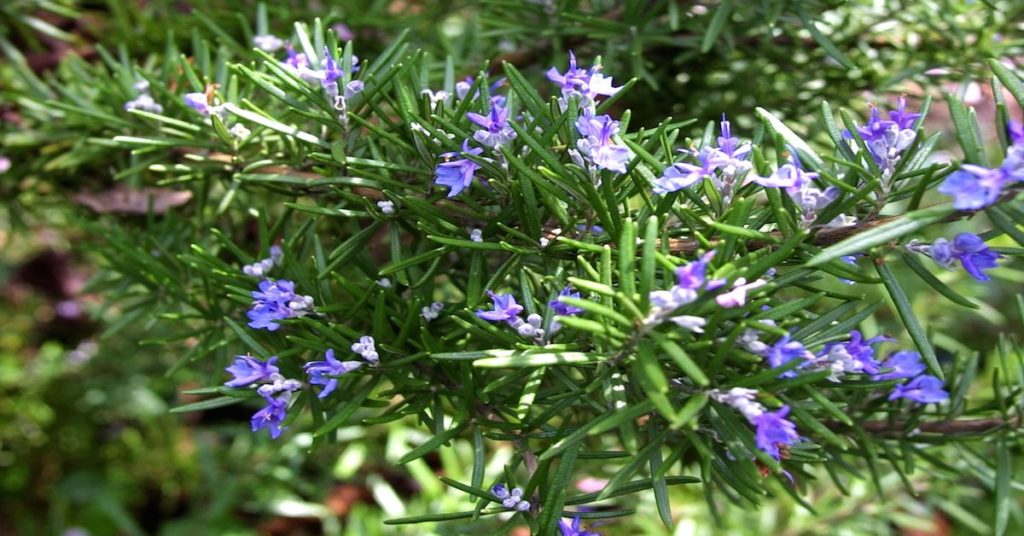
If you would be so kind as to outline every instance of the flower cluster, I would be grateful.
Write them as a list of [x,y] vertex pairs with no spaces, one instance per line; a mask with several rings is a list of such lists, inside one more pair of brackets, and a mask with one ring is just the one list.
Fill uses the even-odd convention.
[[154,113],[163,113],[163,107],[153,99],[149,92],[149,82],[145,80],[140,80],[133,85],[133,88],[139,93],[137,97],[124,103],[124,108],[126,111],[139,110]]
[[616,140],[621,125],[609,115],[596,115],[597,97],[602,96],[612,96],[620,89],[613,86],[611,77],[607,77],[600,73],[601,65],[596,65],[588,69],[578,68],[574,54],[570,51],[569,67],[563,75],[553,66],[547,73],[548,79],[558,84],[562,92],[562,96],[559,102],[563,110],[567,108],[572,96],[578,99],[580,113],[575,126],[581,137],[577,142],[576,148],[569,151],[574,161],[582,167],[589,170],[591,165],[598,169],[608,170],[618,173],[625,173],[627,165],[633,155],[630,149]]
[[234,378],[225,383],[226,386],[236,388],[246,387],[258,384],[257,392],[267,404],[251,417],[251,427],[253,432],[268,429],[271,438],[278,438],[284,429],[282,425],[287,415],[287,409],[293,393],[303,386],[299,380],[288,379],[281,375],[276,363],[278,359],[275,355],[263,362],[249,355],[237,356],[233,364],[225,369]]
[[613,86],[613,80],[600,72],[602,68],[600,64],[595,65],[589,69],[578,68],[575,54],[570,50],[569,55],[569,67],[563,75],[556,67],[551,67],[546,74],[549,80],[559,85],[562,93],[562,106],[564,110],[571,96],[581,99],[581,106],[585,108],[593,108],[596,104],[596,97],[601,96],[612,96],[622,88]]
[[508,123],[509,112],[505,105],[505,96],[493,96],[490,100],[490,111],[486,116],[475,113],[467,113],[467,119],[482,128],[474,132],[473,138],[482,145],[493,149],[509,143],[516,137],[516,133]]
[[627,164],[632,157],[632,153],[629,148],[616,142],[612,137],[618,134],[619,122],[614,120],[608,115],[595,116],[588,110],[584,110],[583,114],[577,119],[576,128],[582,137],[577,143],[578,150],[584,156],[598,169],[604,169],[620,173],[625,173]]
[[998,168],[991,168],[966,163],[957,171],[950,175],[937,190],[953,198],[953,207],[959,210],[978,210],[991,205],[997,201],[1004,188],[1012,184],[1024,181],[1024,125],[1011,122],[1009,126],[1009,137],[1011,142],[1003,162]]
[[[337,360],[333,349],[328,349],[325,353],[325,359],[321,361],[312,361],[305,364],[304,369],[308,376],[310,384],[324,386],[317,397],[324,398],[331,394],[337,387],[340,376],[360,368],[365,362],[356,360],[343,361]],[[358,342],[353,344],[351,349],[362,357],[368,363],[375,366],[379,361],[379,357],[375,349],[373,337],[365,336]]]
[[[472,139],[495,153],[499,159],[503,158],[498,148],[509,143],[517,137],[509,122],[509,111],[506,106],[505,96],[491,96],[486,116],[470,111],[465,117],[480,128],[474,132]],[[443,160],[435,169],[435,184],[448,187],[448,198],[455,197],[472,184],[480,164],[468,158],[458,158],[461,152],[448,152],[440,155]],[[470,77],[456,84],[456,92],[459,99],[465,99],[474,82]],[[462,145],[461,155],[482,156],[483,148],[469,146],[470,139],[464,139]],[[446,102],[449,96],[443,91],[433,92],[425,90],[430,98],[432,107],[436,106],[437,102]],[[496,91],[505,80],[501,79],[491,85],[491,91]],[[413,125],[421,130],[423,126]]]
[[521,488],[515,487],[509,490],[505,484],[498,483],[491,488],[491,494],[501,502],[502,506],[510,510],[514,510],[520,512],[526,512],[530,510],[531,504],[530,502],[522,498],[523,492]]
[[747,160],[753,147],[748,143],[744,143],[738,138],[732,136],[731,124],[724,115],[720,124],[721,135],[717,139],[717,147],[706,146],[698,150],[680,150],[694,158],[698,164],[680,162],[673,164],[665,169],[661,177],[653,181],[654,194],[663,195],[691,187],[706,178],[712,180],[717,190],[721,192],[724,200],[728,202],[737,186],[742,184],[743,179],[752,168],[752,164]]
[[[285,378],[275,363],[279,360],[275,355],[265,361],[247,355],[237,356],[233,364],[225,369],[233,378],[224,384],[229,387],[239,388],[257,385],[257,393],[266,401],[266,406],[255,413],[250,421],[253,432],[264,429],[268,430],[272,438],[278,438],[284,429],[282,425],[287,415],[287,409],[292,397],[292,393],[302,388],[303,383],[298,380]],[[374,367],[379,361],[373,337],[365,336],[351,346],[352,351],[360,355],[364,361],[341,361],[336,358],[333,348],[325,351],[325,359],[321,361],[311,361],[304,365],[309,384],[323,386],[317,397],[324,398],[336,390],[340,377],[361,367],[365,362]]]
[[780,447],[787,447],[802,439],[797,432],[795,424],[786,419],[790,411],[789,406],[783,406],[775,411],[767,411],[765,407],[755,400],[758,391],[751,389],[735,387],[725,391],[716,389],[710,391],[709,396],[714,400],[732,407],[742,414],[755,429],[755,441],[758,448],[777,460],[781,459],[782,455]]
[[771,368],[779,368],[797,359],[801,363],[794,369],[785,370],[779,377],[795,377],[798,373],[796,369],[827,370],[831,372],[828,380],[839,383],[845,375],[854,374],[866,376],[875,381],[911,379],[906,385],[897,385],[889,398],[891,400],[902,397],[921,403],[939,402],[949,397],[942,387],[942,382],[937,378],[924,374],[926,368],[917,352],[907,351],[896,351],[883,361],[878,360],[873,345],[883,342],[890,342],[894,340],[880,335],[866,340],[858,330],[852,330],[847,341],[829,343],[817,354],[809,352],[800,341],[793,340],[789,334],[783,336],[771,346],[761,344],[760,353]]
[[313,298],[307,295],[300,295],[295,292],[295,285],[293,281],[265,279],[259,283],[258,290],[251,292],[253,300],[251,308],[246,314],[250,320],[249,326],[255,329],[265,329],[269,331],[276,331],[280,326],[277,322],[283,320],[297,317],[307,314],[313,305]]
[[[551,322],[547,330],[543,329],[543,317],[536,313],[528,315],[525,320],[520,316],[524,309],[511,294],[496,294],[491,291],[486,291],[492,300],[492,310],[476,310],[475,315],[490,322],[504,322],[514,329],[520,336],[532,338],[539,344],[544,343],[548,338],[561,329],[561,325],[556,320]],[[548,305],[556,315],[565,316],[573,316],[582,313],[584,309],[561,302],[561,298],[565,297],[581,299],[580,293],[572,291],[571,287],[565,287],[560,292]]]
[[[650,311],[644,324],[648,326],[654,326],[668,320],[689,331],[701,333],[706,322],[704,318],[686,315],[672,315],[675,311],[681,307],[697,300],[699,290],[712,291],[725,287],[727,283],[726,279],[706,279],[706,271],[715,254],[713,250],[706,253],[697,260],[676,268],[675,273],[677,281],[669,290],[656,290],[649,294]],[[759,279],[749,282],[743,276],[734,281],[730,289],[714,297],[716,302],[722,308],[740,307],[746,303],[749,292],[767,284],[766,279]]]
[[421,310],[421,315],[425,321],[429,322],[434,320],[438,318],[440,314],[444,307],[444,304],[440,302],[435,302],[430,305],[422,307]]
[[[910,147],[916,137],[914,126],[921,114],[906,111],[906,98],[902,95],[898,100],[897,110],[888,111],[888,119],[882,119],[880,111],[877,107],[872,109],[868,122],[863,126],[857,127],[857,132],[866,145],[871,156],[881,169],[883,178],[886,179],[890,177],[903,151]],[[851,132],[844,130],[844,138],[853,140],[853,136]]]
[[951,270],[957,260],[968,274],[979,281],[987,281],[991,278],[983,270],[997,267],[997,261],[1001,255],[989,249],[980,237],[971,233],[960,233],[953,238],[952,242],[944,238],[935,239],[930,245],[921,244],[914,240],[906,246],[909,250],[927,255],[937,264]]
[[265,277],[273,267],[279,265],[282,257],[282,249],[279,245],[274,245],[269,248],[269,257],[255,262],[251,264],[243,266],[242,271],[247,275],[255,277]]
[[475,314],[480,318],[492,322],[504,322],[514,329],[521,336],[535,339],[539,343],[543,342],[546,332],[542,329],[543,319],[539,314],[529,314],[525,320],[520,316],[524,309],[511,294],[496,294],[488,289],[487,294],[492,298],[492,311],[477,310]]
[[[784,188],[791,199],[801,210],[802,217],[801,222],[804,227],[810,227],[817,219],[819,212],[838,198],[839,192],[838,187],[832,186],[822,189],[817,186],[815,182],[819,175],[813,172],[808,172],[802,169],[802,165],[794,150],[791,150],[788,162],[780,167],[769,177],[758,177],[752,180],[763,186]],[[841,226],[855,223],[854,219],[840,215],[827,225],[832,226]]]

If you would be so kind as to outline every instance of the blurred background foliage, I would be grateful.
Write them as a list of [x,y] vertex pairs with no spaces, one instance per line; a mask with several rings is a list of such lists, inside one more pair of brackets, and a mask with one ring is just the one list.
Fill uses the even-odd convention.
[[[0,279],[4,286],[0,340],[0,534],[254,534],[479,534],[472,524],[385,528],[380,521],[409,513],[472,509],[468,496],[449,493],[436,476],[468,481],[474,446],[458,441],[453,448],[395,469],[406,442],[423,440],[412,422],[342,430],[343,442],[309,452],[309,434],[273,444],[246,431],[247,411],[233,406],[182,416],[167,410],[192,400],[182,390],[216,382],[218,371],[180,368],[184,346],[138,343],[173,337],[147,306],[161,295],[138,287],[116,305],[102,302],[100,291],[134,286],[103,271],[105,260],[93,250],[96,217],[71,201],[73,194],[139,179],[138,171],[152,163],[145,155],[129,157],[102,141],[116,132],[108,118],[68,115],[56,124],[23,96],[37,90],[68,103],[128,101],[132,80],[113,86],[94,83],[114,64],[157,65],[171,44],[191,58],[205,38],[221,43],[212,56],[230,52],[219,31],[244,44],[251,41],[256,9],[253,2],[14,0],[0,4],[0,50],[7,61],[0,65],[0,150],[14,165],[0,176]],[[700,120],[693,130],[727,112],[741,131],[754,128],[753,106],[768,108],[808,135],[826,139],[815,115],[823,99],[855,108],[905,92],[913,101],[950,90],[978,107],[979,117],[994,117],[985,60],[993,57],[1019,63],[1024,55],[1024,3],[1014,1],[924,0],[521,1],[517,0],[451,1],[376,0],[321,2],[281,1],[266,6],[272,33],[289,36],[292,22],[320,17],[326,26],[342,23],[370,58],[402,30],[433,58],[439,81],[448,55],[456,66],[492,67],[508,60],[538,83],[549,65],[562,65],[568,49],[583,57],[601,56],[607,73],[641,81],[616,107],[631,109],[634,128],[654,125],[669,115]],[[670,487],[678,518],[677,534],[986,534],[993,516],[995,476],[983,471],[986,453],[961,445],[942,452],[904,483],[896,473],[881,475],[882,495],[863,480],[839,491],[824,473],[805,498],[813,514],[780,490],[758,512],[718,503],[716,518],[697,488]],[[930,329],[942,346],[983,353],[974,390],[983,398],[1009,347],[996,333],[1021,331],[1017,298],[1023,272],[999,269],[992,285],[963,284],[961,273],[942,273],[939,278],[983,306],[976,314],[955,310],[934,293],[908,286],[916,310],[948,309]],[[160,237],[189,239],[199,221],[109,216],[103,231],[132,236],[140,229],[163,226]],[[608,534],[663,534],[651,500],[633,499],[639,515],[601,529]],[[929,477],[936,472],[990,475],[935,489]],[[949,127],[940,103],[935,102],[932,130]],[[165,244],[147,242],[155,234],[139,233],[139,246],[158,253]],[[503,459],[496,456],[488,472],[499,473]],[[1017,511],[1009,529],[1024,530]]]

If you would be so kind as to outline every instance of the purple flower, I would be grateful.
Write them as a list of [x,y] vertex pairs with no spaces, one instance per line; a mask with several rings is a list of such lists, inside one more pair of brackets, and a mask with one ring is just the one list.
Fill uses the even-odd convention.
[[721,134],[717,139],[718,147],[723,153],[731,158],[738,159],[742,159],[749,155],[752,148],[750,144],[742,144],[739,138],[732,137],[731,132],[731,124],[723,113],[720,129]]
[[952,243],[943,238],[936,239],[927,249],[929,256],[938,264],[946,268],[951,268],[953,263],[958,259],[966,271],[978,281],[989,281],[989,276],[983,270],[997,267],[997,260],[1002,256],[987,247],[981,238],[971,233],[960,233],[954,238]]
[[275,266],[279,264],[283,253],[282,248],[278,245],[274,245],[269,248],[269,257],[255,262],[251,264],[243,266],[242,271],[244,274],[255,277],[263,277]]
[[889,119],[895,122],[900,129],[912,129],[914,124],[921,115],[920,113],[914,112],[908,112],[905,110],[906,100],[906,96],[902,95],[897,100],[897,109],[889,112]]
[[1017,126],[1011,130],[1011,138],[1015,141],[1007,150],[1006,158],[998,168],[987,168],[982,166],[967,164],[962,165],[960,169],[949,176],[937,190],[953,197],[953,207],[959,210],[977,210],[993,204],[999,197],[1005,186],[1024,180],[1024,142],[1017,133]]
[[800,439],[794,424],[785,418],[789,414],[790,410],[788,404],[773,412],[764,412],[752,418],[751,423],[756,429],[755,436],[757,447],[777,460],[781,459],[779,445],[791,445]]
[[592,161],[596,167],[622,173],[626,173],[626,165],[632,157],[631,151],[624,145],[616,144],[612,139],[618,132],[620,122],[613,120],[609,115],[594,116],[589,113],[585,113],[577,119],[576,128],[583,137],[577,143],[577,148]]
[[917,377],[905,384],[895,386],[888,398],[889,401],[904,398],[922,404],[937,403],[948,399],[949,395],[943,388],[943,384],[941,380],[936,377],[929,375],[923,375]]
[[728,155],[712,147],[704,147],[695,155],[700,165],[683,162],[678,162],[666,168],[660,178],[653,180],[653,190],[656,195],[663,195],[690,187],[705,178],[713,178],[716,170],[730,161]]
[[[451,198],[456,196],[472,184],[476,170],[480,167],[476,162],[466,158],[451,160],[460,154],[454,151],[440,155],[447,160],[437,166],[435,184],[449,187],[449,192],[447,197]],[[478,156],[484,151],[480,148],[469,148],[467,139],[463,144],[462,153]]]
[[379,354],[376,349],[374,337],[370,336],[361,336],[359,340],[351,345],[351,350],[359,355],[372,365],[375,365],[379,363]]
[[600,73],[601,65],[596,65],[589,69],[578,69],[575,55],[570,50],[569,55],[569,66],[564,74],[559,72],[557,68],[553,67],[548,70],[546,74],[549,80],[559,85],[565,100],[574,94],[584,101],[584,106],[591,106],[598,96],[612,96],[621,88],[612,86],[613,81],[611,77],[607,77]]
[[330,84],[337,84],[337,80],[342,77],[343,74],[341,69],[331,55],[329,49],[326,45],[324,48],[324,62],[323,77],[321,81],[322,85],[326,88]]
[[352,80],[346,84],[344,92],[344,98],[348,100],[353,98],[359,93],[363,91],[364,87],[364,82],[359,80]]
[[795,152],[791,152],[791,155],[787,163],[778,167],[776,171],[768,177],[755,177],[750,180],[765,187],[786,188],[790,195],[797,193],[808,185],[813,184],[812,181],[818,177],[817,173],[804,171],[801,167],[799,160],[795,155]]
[[769,177],[754,177],[749,180],[765,187],[785,188],[789,196],[802,210],[802,219],[804,226],[810,226],[815,220],[819,211],[837,198],[839,193],[837,187],[829,187],[823,190],[815,186],[814,180],[818,178],[818,173],[804,171],[795,151],[791,150],[788,162],[780,167]]
[[736,280],[731,290],[720,295],[716,296],[716,302],[720,307],[727,308],[739,307],[745,304],[748,291],[758,288],[768,283],[763,279],[758,279],[748,284],[745,278],[740,277]]
[[183,97],[185,104],[196,111],[205,116],[209,116],[211,112],[211,108],[208,102],[207,94],[201,92],[187,93]]
[[474,139],[485,146],[494,148],[507,143],[516,138],[516,133],[507,122],[509,113],[505,105],[505,97],[495,96],[490,99],[490,113],[486,116],[470,112],[466,114],[469,120],[483,129],[474,132]]
[[[870,116],[866,125],[857,128],[858,133],[865,143],[874,160],[878,163],[885,173],[891,173],[901,153],[912,144],[916,136],[913,126],[920,114],[906,111],[906,98],[902,95],[898,100],[898,109],[888,112],[889,120],[882,120],[879,108],[872,108]],[[845,131],[843,136],[848,139],[853,138],[849,131]]]
[[500,483],[493,486],[490,490],[493,496],[499,500],[505,508],[522,512],[528,511],[530,507],[530,503],[522,499],[523,489],[516,487],[509,490],[505,484]]
[[583,298],[579,292],[572,292],[572,288],[567,286],[562,289],[557,297],[548,304],[554,313],[561,316],[571,316],[580,314],[585,311],[581,308],[561,302],[561,298],[565,297],[577,299]]
[[318,396],[320,398],[325,398],[336,389],[338,382],[338,377],[359,368],[364,363],[357,361],[340,361],[336,359],[333,349],[328,349],[325,353],[325,361],[313,361],[305,364],[304,369],[308,375],[310,384],[319,385],[324,386]]
[[910,351],[900,351],[892,354],[885,361],[879,365],[880,368],[888,371],[881,374],[873,374],[872,379],[876,381],[912,378],[925,372],[926,367],[921,360],[921,356],[918,352]]
[[229,373],[235,378],[225,383],[226,386],[233,387],[242,387],[257,382],[270,380],[272,375],[279,372],[278,368],[275,364],[278,359],[277,356],[273,356],[264,361],[248,355],[236,356],[234,363],[225,369]]
[[294,292],[294,282],[286,280],[267,280],[260,281],[257,291],[252,291],[253,304],[247,315],[250,320],[248,326],[257,329],[266,329],[270,331],[275,331],[280,327],[277,321],[304,315],[312,306],[312,300],[310,296],[299,295]]
[[[799,341],[791,340],[790,334],[786,334],[765,351],[765,358],[771,368],[777,368],[786,364],[795,359],[806,361],[811,355]],[[796,370],[787,370],[779,376],[789,378],[797,375]]]
[[502,483],[499,483],[494,485],[491,489],[491,494],[500,500],[503,500],[509,497],[510,493],[506,485]]
[[[692,186],[704,178],[712,179],[725,198],[730,198],[737,179],[751,169],[752,165],[746,160],[752,148],[749,142],[745,144],[731,134],[731,124],[723,113],[720,125],[721,134],[717,139],[718,147],[705,146],[698,151],[683,151],[694,155],[700,165],[683,162],[676,163],[665,169],[662,176],[654,181],[654,194],[662,195]],[[721,179],[716,174],[716,170],[721,172]]]
[[580,525],[581,521],[580,516],[575,516],[571,523],[562,518],[559,522],[559,528],[561,532],[561,536],[601,536],[599,533],[582,529]]
[[683,266],[676,268],[675,273],[678,286],[689,290],[697,290],[705,284],[705,275],[707,267],[715,255],[715,250],[707,252],[698,259]]
[[827,344],[821,352],[821,359],[829,362],[832,369],[838,373],[860,373],[873,374],[877,373],[881,365],[874,357],[875,351],[872,345],[884,341],[891,341],[892,339],[882,336],[878,336],[865,340],[859,330],[852,330],[848,341]]
[[992,169],[970,164],[963,164],[959,170],[948,176],[944,182],[939,186],[938,191],[954,198],[952,205],[959,210],[977,210],[989,206],[997,200],[1005,186],[1011,182],[1009,178],[1002,168]]
[[156,102],[150,94],[144,92],[136,97],[137,98],[127,101],[124,105],[125,111],[140,110],[153,113],[162,113],[163,108],[160,104]]
[[492,298],[493,310],[489,311],[477,310],[475,314],[480,318],[493,322],[505,322],[511,325],[517,320],[519,320],[518,315],[523,311],[523,307],[517,303],[514,297],[510,294],[496,294],[490,290],[486,292]]
[[1009,120],[1007,126],[1007,133],[1011,144],[1016,145],[1024,145],[1024,123]]
[[280,436],[284,428],[282,426],[283,422],[287,416],[287,405],[290,397],[287,393],[276,398],[269,396],[264,396],[267,406],[255,413],[251,419],[251,428],[254,433],[262,429],[268,429],[271,439],[275,439]]

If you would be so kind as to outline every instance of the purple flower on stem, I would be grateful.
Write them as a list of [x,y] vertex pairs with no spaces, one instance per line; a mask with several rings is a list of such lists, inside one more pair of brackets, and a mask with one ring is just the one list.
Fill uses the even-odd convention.
[[[777,368],[786,364],[795,359],[806,361],[811,355],[804,345],[798,341],[791,340],[790,334],[786,334],[777,341],[770,347],[765,350],[765,358],[771,368]],[[788,378],[795,377],[797,374],[795,370],[787,370],[780,375],[780,377]]]
[[470,112],[466,114],[469,120],[483,129],[474,132],[474,139],[485,146],[494,148],[507,143],[516,138],[516,133],[508,123],[509,112],[505,106],[505,97],[495,96],[490,99],[490,112],[486,116]]
[[248,355],[241,355],[236,357],[233,364],[225,369],[229,373],[235,378],[225,383],[226,386],[233,387],[243,387],[257,382],[270,380],[272,375],[279,372],[278,368],[275,364],[278,359],[277,356],[273,356],[264,361]]
[[984,208],[996,202],[1005,187],[1024,180],[1024,139],[1022,139],[1024,129],[1017,124],[1011,122],[1009,134],[1013,144],[1008,148],[1004,162],[997,168],[990,168],[969,164],[962,165],[960,169],[949,176],[937,190],[953,198],[953,207],[959,210],[976,210]]
[[575,516],[573,520],[570,522],[564,519],[559,520],[559,528],[561,532],[561,536],[601,536],[600,533],[595,532],[582,529],[580,525],[581,524],[581,520],[579,516]]
[[785,418],[790,412],[789,406],[784,406],[773,412],[766,411],[750,419],[751,424],[755,426],[755,438],[757,447],[777,460],[781,459],[779,445],[789,446],[800,440],[794,424]]
[[1001,167],[992,169],[977,165],[963,164],[959,170],[948,176],[938,189],[939,192],[953,197],[953,207],[959,210],[978,210],[991,205],[998,199],[1004,187],[1014,181]]
[[721,135],[717,138],[718,146],[722,153],[734,159],[742,159],[747,157],[752,149],[751,144],[741,144],[741,139],[731,136],[731,124],[723,113],[720,129]]
[[324,398],[335,390],[340,376],[357,369],[362,366],[363,363],[359,361],[341,361],[335,358],[334,349],[328,349],[325,353],[325,361],[313,361],[305,364],[304,369],[308,375],[310,384],[319,385],[324,386],[318,396],[320,398]]
[[712,250],[704,254],[698,259],[683,266],[677,267],[675,271],[678,286],[690,290],[697,290],[705,284],[706,278],[706,270],[711,261],[714,257],[716,252]]
[[[873,108],[869,120],[866,125],[857,129],[873,158],[885,172],[891,172],[901,153],[911,145],[916,137],[916,133],[912,128],[914,123],[921,114],[905,112],[906,98],[901,96],[899,102],[897,110],[889,112],[889,120],[882,120],[878,108]],[[847,131],[846,136],[851,137]]]
[[582,295],[578,292],[572,292],[572,288],[567,286],[562,289],[557,297],[548,304],[554,313],[561,316],[571,316],[580,314],[585,311],[581,308],[567,304],[561,301],[561,298],[565,297],[577,299],[581,299]]
[[987,247],[981,238],[971,233],[960,233],[954,238],[952,243],[943,238],[937,239],[927,248],[927,252],[934,262],[946,268],[951,268],[955,261],[959,260],[964,269],[974,278],[979,281],[989,281],[989,276],[983,270],[998,267],[997,260],[1002,256]]
[[282,248],[278,245],[272,245],[269,249],[269,257],[255,262],[251,264],[243,266],[242,271],[244,274],[255,277],[263,277],[275,266],[279,264],[283,254]]
[[530,503],[522,499],[523,489],[516,487],[509,490],[505,484],[500,483],[493,486],[490,491],[494,497],[500,501],[505,508],[522,512],[528,511],[530,507]]
[[253,304],[247,315],[250,320],[248,326],[257,329],[266,329],[272,332],[280,328],[278,321],[305,315],[312,306],[312,300],[310,296],[299,295],[294,292],[294,282],[286,280],[267,280],[260,281],[257,291],[252,291]]
[[949,398],[949,394],[944,390],[942,381],[936,377],[929,375],[922,375],[917,377],[905,384],[895,386],[887,400],[895,400],[900,398],[904,398],[920,404],[926,404],[942,402]]
[[837,187],[831,186],[823,190],[817,187],[814,182],[818,177],[817,173],[804,171],[795,151],[791,149],[789,161],[780,167],[769,177],[754,177],[750,180],[765,187],[785,188],[789,196],[802,210],[802,222],[805,227],[809,227],[816,220],[818,212],[837,198],[839,193]]
[[341,69],[330,53],[329,47],[324,46],[324,62],[323,77],[321,81],[322,85],[326,88],[330,84],[337,84],[337,80],[342,77],[343,74]]
[[662,195],[688,188],[705,178],[713,178],[715,170],[729,162],[729,157],[717,149],[710,147],[704,147],[695,155],[700,165],[683,162],[673,164],[665,169],[661,177],[653,181],[653,190],[655,194]]
[[597,96],[612,96],[621,88],[612,86],[613,81],[611,77],[607,77],[600,73],[601,65],[595,65],[590,70],[577,68],[577,59],[571,50],[569,56],[569,66],[563,75],[556,67],[550,68],[546,74],[549,80],[559,85],[565,100],[574,94],[584,101],[584,106],[591,106]]
[[523,311],[523,307],[517,303],[514,297],[510,294],[496,294],[491,291],[486,291],[492,300],[493,310],[489,311],[477,310],[475,314],[480,318],[493,322],[505,322],[511,325],[515,324],[519,318],[519,314]]
[[263,429],[268,429],[271,439],[275,439],[280,436],[284,428],[282,426],[283,422],[287,416],[287,405],[290,398],[290,394],[286,393],[276,398],[269,396],[264,396],[267,406],[255,413],[251,419],[251,426],[253,433]]
[[632,157],[630,149],[624,145],[619,145],[611,138],[618,133],[619,123],[607,115],[595,116],[585,113],[577,119],[576,128],[583,137],[577,143],[577,147],[583,155],[587,156],[596,167],[621,173],[625,173],[627,164]]
[[722,294],[716,296],[716,303],[723,308],[729,308],[740,307],[746,303],[747,293],[752,290],[768,284],[764,279],[758,279],[748,284],[745,278],[741,277],[735,281],[732,289]]
[[872,379],[876,381],[912,378],[925,372],[926,367],[922,361],[919,353],[912,351],[900,351],[892,354],[882,363],[878,366],[883,370],[888,371],[881,374],[873,374]]
[[[447,197],[451,198],[456,196],[472,184],[476,170],[481,167],[472,160],[463,158],[451,160],[461,154],[457,152],[450,152],[440,155],[447,160],[437,166],[435,184],[449,187],[449,192]],[[480,148],[470,148],[466,139],[463,144],[462,153],[478,156],[484,151]]]
[[186,105],[194,110],[205,116],[209,116],[211,112],[211,108],[206,94],[202,92],[196,92],[192,93],[188,93],[183,96],[183,99]]
[[873,374],[877,373],[881,365],[874,357],[875,351],[872,345],[884,341],[892,341],[892,339],[882,336],[878,336],[865,340],[859,330],[851,330],[849,341],[832,343],[826,345],[819,356],[819,361],[827,362],[834,372],[832,379],[837,382],[840,374],[847,373],[858,373]]

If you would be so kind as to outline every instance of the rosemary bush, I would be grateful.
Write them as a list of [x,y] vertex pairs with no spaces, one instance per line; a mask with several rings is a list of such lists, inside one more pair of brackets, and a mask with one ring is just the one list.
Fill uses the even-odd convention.
[[[136,322],[171,334],[143,342],[180,351],[170,377],[187,368],[205,373],[209,387],[187,391],[206,398],[171,410],[182,413],[239,405],[252,411],[249,427],[274,446],[291,441],[311,451],[339,452],[353,429],[414,423],[421,430],[389,460],[422,472],[436,452],[468,467],[461,480],[442,473],[452,508],[395,516],[385,524],[430,524],[432,530],[496,531],[508,524],[527,524],[534,534],[616,533],[616,522],[650,499],[665,527],[674,526],[670,487],[699,488],[713,516],[729,502],[749,508],[784,494],[813,511],[808,487],[825,478],[847,494],[855,481],[869,480],[880,497],[895,494],[888,474],[913,491],[916,473],[975,487],[995,499],[984,528],[1000,533],[1022,522],[1011,507],[1023,369],[1016,338],[958,340],[936,328],[939,317],[1021,313],[1024,302],[978,291],[991,277],[1020,282],[1013,258],[1024,244],[1024,212],[1014,198],[1024,177],[1024,130],[1012,118],[1024,101],[1020,69],[1001,57],[1020,52],[1020,44],[999,32],[1019,29],[1011,3],[914,2],[897,16],[869,2],[724,2],[486,2],[462,8],[382,3],[286,25],[304,13],[194,14],[167,20],[193,29],[187,41],[168,36],[143,52],[99,47],[95,63],[71,55],[41,78],[7,36],[0,43],[10,62],[3,71],[22,124],[3,133],[8,157],[16,162],[4,187],[12,222],[61,199],[50,193],[72,191],[91,212],[76,214],[104,268],[90,284],[121,311],[109,334]],[[984,125],[945,80],[970,81],[974,76],[990,88],[996,113]],[[880,20],[928,43],[873,42],[862,32]],[[911,79],[917,92],[864,106],[855,90],[892,88]],[[927,119],[941,95],[961,158],[938,152],[945,120]],[[5,12],[14,31],[55,33],[13,8]],[[954,56],[966,66],[954,71],[928,71]],[[595,490],[576,491],[585,475],[603,479]],[[944,270],[962,270],[972,283],[956,285]],[[984,389],[972,388],[982,367],[993,375]],[[128,14],[114,22],[114,36],[129,32]],[[920,293],[935,297],[927,311],[912,304]]]

